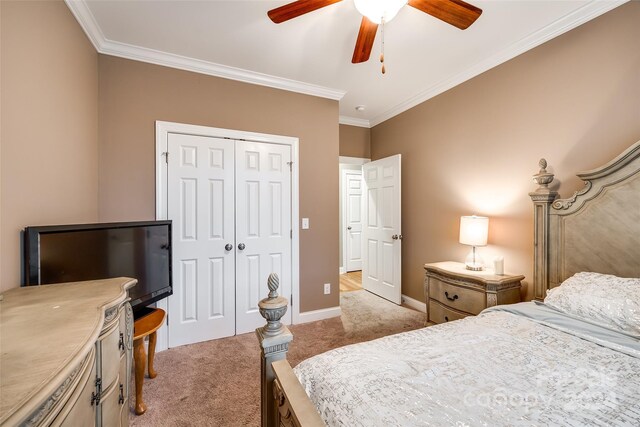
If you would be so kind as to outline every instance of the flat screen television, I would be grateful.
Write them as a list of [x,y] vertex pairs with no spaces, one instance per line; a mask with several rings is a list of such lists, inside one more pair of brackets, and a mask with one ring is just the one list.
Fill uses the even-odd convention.
[[41,285],[66,282],[92,280],[125,276],[137,279],[138,283],[129,292],[133,309],[137,311],[152,303],[172,294],[172,266],[171,221],[132,222],[25,227],[24,232],[24,285]]

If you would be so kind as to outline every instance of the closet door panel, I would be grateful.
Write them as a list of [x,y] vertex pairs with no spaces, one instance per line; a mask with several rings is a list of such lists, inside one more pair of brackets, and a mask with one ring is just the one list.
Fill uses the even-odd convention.
[[[290,299],[291,289],[291,150],[290,146],[242,141],[236,141],[236,238],[237,246],[236,269],[236,333],[247,333],[263,325],[265,320],[259,314],[257,303],[269,293],[266,284],[269,273],[276,272],[280,278],[280,294]],[[290,313],[286,314],[285,322],[290,323]]]
[[233,142],[224,139],[202,136],[179,134],[168,134],[168,218],[173,220],[173,294],[169,299],[169,346],[171,347],[235,335],[235,241],[234,216],[235,194],[234,171],[235,167]]

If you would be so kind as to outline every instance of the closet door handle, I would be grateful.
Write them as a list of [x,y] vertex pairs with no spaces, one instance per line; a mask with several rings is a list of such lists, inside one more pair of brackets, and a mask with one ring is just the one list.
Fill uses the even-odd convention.
[[226,244],[225,246],[225,250],[227,251],[231,251],[233,248],[234,247],[230,244]]
[[240,250],[244,250],[246,246],[245,245],[244,243],[240,243],[238,246],[239,251]]
[[353,227],[349,226],[348,225],[347,230],[351,230],[352,228]]

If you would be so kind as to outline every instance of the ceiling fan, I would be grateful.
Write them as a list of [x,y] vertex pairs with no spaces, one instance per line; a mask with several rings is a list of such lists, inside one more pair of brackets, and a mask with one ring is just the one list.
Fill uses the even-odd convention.
[[[407,4],[458,28],[464,30],[474,23],[481,14],[482,10],[461,0],[354,0],[355,7],[363,15],[351,63],[358,63],[365,62],[369,59],[379,23],[383,25],[395,17],[399,10]],[[341,1],[343,0],[298,0],[269,11],[268,16],[275,23],[280,23]]]

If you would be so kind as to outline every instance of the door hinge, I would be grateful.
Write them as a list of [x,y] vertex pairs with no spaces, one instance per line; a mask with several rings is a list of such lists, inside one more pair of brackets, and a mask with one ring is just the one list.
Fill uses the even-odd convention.
[[167,150],[167,152],[163,152],[161,155],[165,157],[165,163],[169,164],[168,163],[168,159],[169,153]]
[[168,327],[169,324],[169,314],[167,309],[166,318],[166,323]]
[[291,293],[290,298],[290,304],[292,308],[293,306],[293,296]]
[[292,240],[293,236],[293,231],[291,228],[290,233],[290,237]]
[[293,161],[287,162],[288,166],[289,164],[290,170],[291,172],[292,170]]

